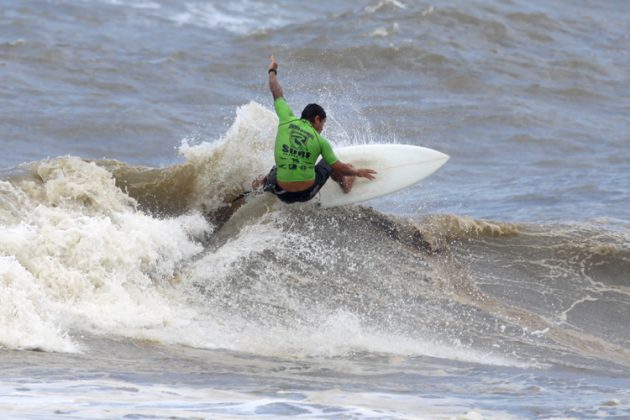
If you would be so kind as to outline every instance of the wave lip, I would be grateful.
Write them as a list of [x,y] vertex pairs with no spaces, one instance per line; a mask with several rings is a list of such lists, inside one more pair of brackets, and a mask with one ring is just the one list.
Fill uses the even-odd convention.
[[496,222],[475,219],[466,216],[450,215],[430,215],[422,219],[419,223],[418,228],[423,232],[423,236],[433,249],[443,249],[445,246],[454,242],[465,242],[477,239],[506,236],[507,237],[517,235],[520,231],[519,225],[514,223]]
[[397,10],[400,9],[406,9],[406,5],[397,0],[381,0],[380,2],[374,5],[365,7],[364,11],[370,14],[377,12],[380,12],[384,10],[391,9]]

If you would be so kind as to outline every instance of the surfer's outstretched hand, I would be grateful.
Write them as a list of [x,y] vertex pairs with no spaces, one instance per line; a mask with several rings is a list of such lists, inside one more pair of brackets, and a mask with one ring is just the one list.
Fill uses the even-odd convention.
[[356,169],[356,176],[366,178],[369,180],[374,180],[375,178],[374,174],[378,174],[375,170],[364,168],[360,169]]

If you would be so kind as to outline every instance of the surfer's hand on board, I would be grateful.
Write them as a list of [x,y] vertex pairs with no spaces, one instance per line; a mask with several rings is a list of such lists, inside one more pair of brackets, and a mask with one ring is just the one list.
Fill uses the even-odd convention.
[[375,177],[374,176],[377,172],[371,169],[367,168],[356,169],[351,163],[345,163],[338,161],[332,165],[331,165],[333,170],[336,175],[343,176],[356,176],[366,178],[372,181]]
[[369,180],[374,180],[375,178],[374,174],[378,174],[375,170],[364,168],[360,169],[356,169],[356,176],[364,178],[366,178]]
[[353,164],[347,164],[353,173],[348,175],[357,177],[368,178],[366,179],[371,180],[375,179],[374,175],[377,173],[376,171],[371,169],[367,168],[356,169]]
[[349,171],[348,175],[342,177],[341,181],[339,183],[344,193],[348,194],[352,190],[356,177],[362,177],[371,180],[375,178],[376,171],[367,168],[357,169],[351,164],[346,164]]

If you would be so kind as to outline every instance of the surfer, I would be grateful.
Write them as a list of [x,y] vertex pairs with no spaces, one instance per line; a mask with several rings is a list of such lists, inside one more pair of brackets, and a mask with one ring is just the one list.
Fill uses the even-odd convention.
[[[296,117],[287,103],[277,77],[278,64],[272,54],[268,71],[270,88],[274,101],[274,106],[279,122],[274,151],[275,165],[267,175],[257,178],[252,185],[254,190],[262,189],[275,194],[282,202],[291,203],[308,201],[314,197],[330,177],[337,182],[345,193],[350,192],[356,176],[373,180],[376,171],[367,168],[357,169],[352,165],[338,160],[328,140],[321,135],[326,119],[326,113],[319,104],[310,104],[305,107],[300,118]],[[316,164],[319,155],[323,158]]]

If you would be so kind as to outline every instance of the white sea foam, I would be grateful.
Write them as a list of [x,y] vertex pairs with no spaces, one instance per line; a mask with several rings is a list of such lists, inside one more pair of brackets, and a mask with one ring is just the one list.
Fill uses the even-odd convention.
[[47,300],[42,286],[36,277],[22,266],[13,256],[0,256],[0,346],[15,349],[40,349],[46,351],[55,351],[74,352],[79,350],[79,346],[62,330],[58,326],[59,318],[53,305],[45,305]]
[[397,22],[395,22],[389,27],[381,27],[374,30],[368,35],[371,37],[387,37],[399,31],[399,26]]
[[260,328],[254,324],[246,323],[238,326],[239,336],[232,343],[239,343],[233,347],[228,342],[226,347],[238,351],[246,351],[264,355],[284,357],[326,357],[349,356],[356,353],[366,352],[398,355],[403,356],[424,356],[499,366],[531,367],[530,364],[507,358],[501,355],[476,351],[466,347],[434,343],[429,339],[407,337],[397,334],[384,332],[364,324],[356,315],[342,310],[329,313],[311,313],[309,322],[286,326]]
[[181,25],[193,25],[213,29],[221,29],[238,34],[246,34],[257,31],[263,31],[267,29],[280,27],[287,24],[295,22],[295,14],[291,11],[263,1],[247,0],[236,1],[223,3],[191,2],[185,3],[185,11],[173,15],[171,19]]
[[218,389],[178,384],[155,384],[137,383],[122,379],[103,379],[97,378],[78,381],[60,381],[44,383],[18,383],[4,382],[0,387],[0,405],[10,407],[13,415],[30,417],[39,415],[46,417],[53,413],[88,419],[138,417],[186,417],[239,418],[243,417],[256,418],[285,417],[289,415],[312,418],[328,418],[335,415],[357,418],[433,419],[438,418],[459,420],[510,419],[518,418],[504,412],[485,409],[470,409],[470,401],[453,396],[441,397],[428,397],[398,393],[356,391],[341,389],[292,392],[279,391],[274,395],[265,395],[258,392]]
[[365,11],[368,13],[375,13],[387,8],[406,9],[406,5],[397,0],[381,0],[380,2],[374,5],[365,7]]
[[127,6],[132,8],[141,9],[160,9],[161,5],[153,1],[133,0],[107,0],[107,2],[113,5],[123,6]]
[[[101,168],[74,158],[62,158],[40,163],[36,169],[44,184],[26,181],[5,197],[19,199],[20,208],[14,206],[11,214],[0,226],[0,252],[3,256],[0,262],[3,286],[1,294],[4,304],[0,306],[0,326],[5,333],[0,334],[0,344],[10,348],[38,348],[61,351],[77,351],[80,346],[70,338],[70,331],[88,331],[121,335],[133,330],[158,327],[170,321],[173,315],[166,295],[160,289],[168,289],[179,265],[203,249],[193,238],[212,228],[198,215],[188,215],[173,219],[156,219],[135,209],[133,201],[115,186],[110,173]],[[15,219],[16,211],[21,211],[19,224]]]

